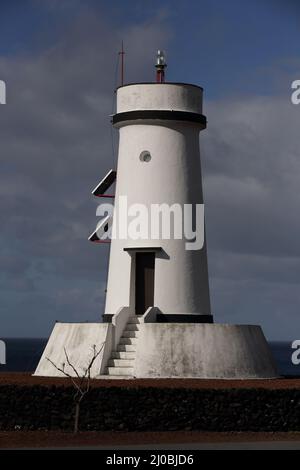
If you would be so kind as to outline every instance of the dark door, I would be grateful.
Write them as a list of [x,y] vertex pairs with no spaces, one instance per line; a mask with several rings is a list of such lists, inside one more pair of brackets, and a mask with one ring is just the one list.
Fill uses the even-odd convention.
[[154,305],[154,273],[155,257],[155,253],[142,253],[136,253],[136,267],[135,298],[136,314],[140,315],[144,314],[148,307]]

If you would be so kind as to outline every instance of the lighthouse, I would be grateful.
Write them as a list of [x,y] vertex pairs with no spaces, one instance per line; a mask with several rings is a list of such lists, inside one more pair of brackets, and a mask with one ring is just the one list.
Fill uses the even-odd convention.
[[[119,204],[125,196],[128,208],[140,203],[150,214],[152,209],[160,212],[161,217],[180,217],[179,223],[183,222],[183,208],[189,206],[192,210],[198,205],[203,205],[199,141],[199,132],[206,128],[206,119],[202,112],[202,87],[179,83],[164,83],[165,61],[160,51],[157,60],[157,82],[131,84],[119,87],[117,91],[117,108],[112,120],[113,126],[119,130],[119,145],[116,188],[114,225],[122,223],[117,219],[127,215],[121,213]],[[151,227],[150,219],[148,234],[144,238],[127,236],[112,239],[111,244],[105,312],[105,318],[116,313],[121,306],[128,305],[136,315],[143,315],[150,306],[159,308],[158,321],[174,322],[213,322],[210,308],[206,244],[199,249],[187,249],[184,237],[175,239],[171,233],[164,236],[161,230],[152,230],[159,227]],[[199,231],[204,234],[203,221]],[[155,232],[156,238],[152,238],[151,230]],[[162,220],[161,225],[170,221]]]
[[[210,302],[199,136],[206,128],[207,121],[202,109],[203,89],[198,85],[166,81],[166,61],[163,51],[158,51],[156,62],[156,80],[152,82],[123,84],[116,90],[116,111],[112,117],[112,124],[119,134],[119,142],[117,168],[111,169],[93,191],[93,195],[114,200],[113,212],[104,216],[89,239],[100,244],[110,242],[110,250],[105,309],[100,323],[56,323],[35,374],[40,375],[59,375],[46,358],[52,355],[52,362],[60,363],[64,360],[63,351],[68,350],[68,361],[83,371],[88,349],[101,344],[103,348],[93,366],[92,377],[101,377],[155,378],[164,377],[227,378],[269,378],[277,376],[276,366],[260,326],[222,324],[214,322]],[[70,376],[75,372],[69,367]],[[114,183],[116,192],[111,193]]]

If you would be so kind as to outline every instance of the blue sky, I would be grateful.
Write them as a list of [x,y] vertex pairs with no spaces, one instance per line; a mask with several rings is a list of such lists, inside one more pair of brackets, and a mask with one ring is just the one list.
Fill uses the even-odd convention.
[[200,82],[205,89],[208,98],[229,94],[257,92],[263,94],[269,94],[279,89],[278,74],[293,72],[293,59],[299,56],[299,28],[298,21],[300,9],[297,1],[263,0],[224,0],[156,1],[126,1],[116,0],[112,2],[98,0],[74,1],[2,0],[1,5],[0,30],[0,51],[1,55],[32,54],[50,45],[56,37],[61,36],[66,28],[82,14],[82,8],[88,9],[112,22],[120,31],[127,26],[149,21],[158,15],[164,18],[163,24],[170,35],[168,43],[169,77],[174,81]]
[[155,75],[153,64],[157,48],[166,49],[168,63],[167,80],[194,83],[204,87],[204,111],[208,119],[208,129],[201,134],[201,144],[208,241],[208,253],[212,306],[216,321],[234,323],[259,323],[269,339],[293,339],[300,327],[300,267],[299,220],[300,150],[299,140],[300,108],[290,103],[291,82],[300,78],[300,57],[299,2],[272,0],[127,1],[71,0],[2,0],[0,7],[0,78],[7,83],[8,105],[0,107],[1,170],[0,175],[0,298],[0,336],[48,336],[55,320],[71,321],[98,320],[103,312],[107,267],[107,249],[92,246],[86,240],[96,224],[95,204],[89,192],[112,166],[111,133],[109,118],[112,108],[117,53],[123,38],[126,51],[126,81],[152,81]]

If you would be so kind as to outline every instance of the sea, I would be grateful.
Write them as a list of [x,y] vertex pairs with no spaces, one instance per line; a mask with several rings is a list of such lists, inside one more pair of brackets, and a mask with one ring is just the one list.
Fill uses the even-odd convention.
[[[0,364],[0,372],[33,372],[37,365],[47,342],[46,338],[25,339],[15,338],[2,338],[6,345],[6,364]],[[291,342],[269,342],[270,347],[276,360],[280,375],[289,377],[290,376],[300,376],[300,365],[294,365],[291,360],[291,356],[294,351],[291,347]]]

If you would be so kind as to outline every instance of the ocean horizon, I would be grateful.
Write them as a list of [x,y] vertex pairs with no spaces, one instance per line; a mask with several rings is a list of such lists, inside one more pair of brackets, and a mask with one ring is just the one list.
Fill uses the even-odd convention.
[[[35,369],[39,361],[48,340],[47,338],[2,338],[6,345],[6,365],[0,365],[0,372],[33,372]],[[291,356],[293,352],[290,341],[268,341],[269,344],[277,364],[280,375],[285,376],[300,376],[300,365],[294,365],[291,360]]]

